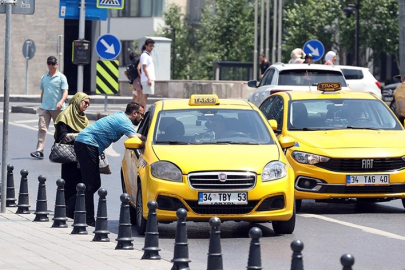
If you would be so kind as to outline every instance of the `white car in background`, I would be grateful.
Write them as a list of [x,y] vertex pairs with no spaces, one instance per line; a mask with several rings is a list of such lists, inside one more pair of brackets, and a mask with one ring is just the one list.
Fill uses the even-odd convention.
[[337,67],[341,69],[349,86],[351,90],[369,92],[374,94],[381,99],[382,97],[381,89],[381,85],[379,81],[375,79],[375,78],[369,70],[368,68],[363,67],[351,66],[337,65]]
[[345,78],[341,70],[335,66],[315,64],[291,64],[277,63],[270,66],[265,72],[263,77],[258,84],[257,80],[248,81],[248,87],[256,88],[247,99],[258,107],[266,97],[274,93],[284,91],[317,91],[317,86],[319,82],[339,82],[342,86],[342,90],[351,90],[347,85]]

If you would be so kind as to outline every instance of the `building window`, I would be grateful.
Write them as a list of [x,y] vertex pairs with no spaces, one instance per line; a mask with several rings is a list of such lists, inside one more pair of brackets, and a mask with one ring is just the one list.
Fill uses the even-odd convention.
[[120,10],[111,10],[111,17],[153,17],[151,16],[158,17],[162,17],[163,11],[163,0],[127,0],[124,5],[124,9]]
[[139,54],[139,41],[137,40],[132,40],[130,41],[124,40],[121,41],[122,49],[120,54],[118,57],[119,62],[121,67],[126,67],[130,62],[129,58],[129,54],[133,51],[134,51]]

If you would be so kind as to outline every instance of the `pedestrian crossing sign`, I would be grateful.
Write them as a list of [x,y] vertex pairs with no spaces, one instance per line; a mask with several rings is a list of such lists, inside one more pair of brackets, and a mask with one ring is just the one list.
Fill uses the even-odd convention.
[[97,8],[115,9],[123,9],[124,7],[124,0],[97,0]]

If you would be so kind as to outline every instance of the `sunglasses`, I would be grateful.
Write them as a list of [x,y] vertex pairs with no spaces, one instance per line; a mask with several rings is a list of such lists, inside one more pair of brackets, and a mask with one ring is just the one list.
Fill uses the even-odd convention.
[[54,66],[58,63],[51,62],[47,62],[47,65],[50,65]]
[[142,116],[143,119],[144,117],[144,113],[142,113],[138,111],[136,111],[138,114]]
[[88,106],[90,106],[90,103],[84,100],[82,101]]

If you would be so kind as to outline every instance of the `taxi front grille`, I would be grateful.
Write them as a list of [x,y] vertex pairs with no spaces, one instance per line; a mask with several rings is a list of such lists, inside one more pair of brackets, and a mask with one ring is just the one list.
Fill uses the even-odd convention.
[[186,201],[194,213],[199,214],[207,214],[211,215],[218,214],[218,215],[227,214],[231,215],[234,214],[246,214],[252,212],[252,211],[256,206],[259,201],[248,201],[248,205],[200,205],[199,206],[198,201]]
[[188,180],[191,187],[196,190],[250,190],[254,188],[256,183],[256,174],[249,172],[219,172],[210,172],[190,173],[188,176]]
[[[315,166],[328,170],[338,172],[359,172],[357,173],[366,172],[380,172],[400,170],[405,169],[405,161],[401,158],[386,158],[372,159],[372,167],[364,166],[363,159],[345,159],[331,158],[328,162],[324,162],[316,164]],[[367,167],[369,168],[362,168]]]

